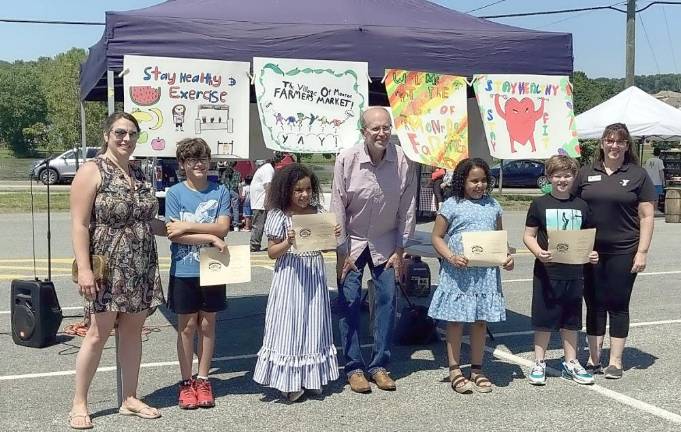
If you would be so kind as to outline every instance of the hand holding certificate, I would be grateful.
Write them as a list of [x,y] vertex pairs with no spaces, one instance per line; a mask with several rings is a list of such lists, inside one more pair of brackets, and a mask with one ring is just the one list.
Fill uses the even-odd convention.
[[468,266],[475,267],[482,267],[501,266],[505,264],[508,259],[507,231],[496,230],[495,231],[467,232],[462,232],[462,238],[464,254],[468,261]]
[[589,262],[589,254],[593,251],[596,229],[573,230],[562,230],[548,231],[548,237],[549,245],[548,249],[551,254],[551,263],[574,264],[584,264]]
[[217,248],[209,247],[201,248],[200,253],[200,285],[203,286],[244,283],[251,281],[251,274],[250,251],[248,245],[240,245],[236,246],[229,246],[222,254]]
[[314,251],[335,250],[337,246],[337,240],[334,231],[337,224],[335,213],[316,213],[318,214],[300,215],[292,215],[292,228],[296,234],[294,246],[298,252],[307,252]]

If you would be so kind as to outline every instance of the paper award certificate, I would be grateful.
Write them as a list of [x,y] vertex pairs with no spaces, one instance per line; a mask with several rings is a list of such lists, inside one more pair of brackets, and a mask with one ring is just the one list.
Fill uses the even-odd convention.
[[251,281],[251,269],[249,245],[236,245],[227,247],[224,253],[220,253],[218,249],[213,247],[200,248],[200,286],[246,283]]
[[294,246],[297,252],[323,251],[326,250],[335,250],[337,246],[337,240],[334,234],[334,228],[337,223],[335,213],[317,213],[319,214],[299,215],[292,215],[292,228],[296,234]]
[[506,231],[495,230],[497,231],[465,232],[462,233],[462,239],[464,251],[464,255],[468,260],[468,266],[475,267],[486,267],[501,266],[506,262],[508,254],[507,233]]
[[576,230],[551,230],[547,232],[548,236],[549,251],[552,255],[551,263],[574,264],[584,264],[589,262],[589,254],[593,251],[596,229],[592,229]]

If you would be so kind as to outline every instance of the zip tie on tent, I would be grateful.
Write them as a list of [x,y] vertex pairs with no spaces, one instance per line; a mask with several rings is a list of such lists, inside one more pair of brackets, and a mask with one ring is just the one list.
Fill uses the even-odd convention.
[[464,79],[468,86],[472,87],[474,83],[478,80],[479,76],[480,75],[476,75],[469,81],[465,76]]
[[123,69],[118,75],[118,78],[121,78],[122,77],[129,72],[129,68],[125,68],[127,69]]
[[382,79],[381,82],[381,84],[385,84],[384,83],[386,79],[388,74],[386,69],[386,73],[385,71]]
[[372,83],[373,82],[372,79],[368,73],[367,74],[367,78],[369,83]]
[[255,78],[254,74],[251,74],[251,73],[247,71],[246,73],[250,80],[250,84],[252,84],[252,86],[255,82]]

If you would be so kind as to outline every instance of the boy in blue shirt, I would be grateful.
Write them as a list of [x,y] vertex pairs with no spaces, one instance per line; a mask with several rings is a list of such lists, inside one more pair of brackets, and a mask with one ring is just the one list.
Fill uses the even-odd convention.
[[[230,193],[224,186],[208,181],[207,173],[210,165],[210,148],[204,140],[199,138],[182,139],[178,144],[176,152],[179,170],[187,179],[171,187],[166,194],[167,237],[171,240],[171,262],[168,297],[168,308],[178,314],[178,326],[177,349],[182,379],[179,388],[179,407],[183,409],[208,408],[214,406],[214,399],[210,383],[207,379],[214,351],[216,313],[226,308],[226,285],[200,286],[200,248],[212,245],[223,251],[226,247],[224,239],[230,229]],[[197,378],[192,380],[192,364],[195,332],[199,334],[197,348],[199,362]]]
[[[545,164],[545,172],[552,185],[552,193],[534,199],[528,211],[523,239],[526,246],[536,257],[533,273],[532,324],[534,328],[535,364],[528,377],[530,383],[534,385],[545,385],[545,355],[552,331],[559,330],[563,341],[564,357],[562,364],[562,376],[581,384],[593,384],[594,379],[576,359],[577,341],[577,333],[582,327],[583,265],[552,263],[552,256],[548,249],[548,230],[580,230],[591,226],[589,207],[585,201],[570,194],[578,169],[577,161],[567,156],[557,155],[548,159]],[[594,263],[598,262],[598,252],[592,251],[589,256],[589,262]]]

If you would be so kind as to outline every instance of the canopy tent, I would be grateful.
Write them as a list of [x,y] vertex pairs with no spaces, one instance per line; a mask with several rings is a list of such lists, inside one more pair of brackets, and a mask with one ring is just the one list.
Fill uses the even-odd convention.
[[610,99],[575,117],[577,127],[578,137],[582,139],[599,139],[607,125],[618,122],[626,124],[632,136],[656,140],[681,139],[681,111],[666,103],[659,100],[636,87],[632,86],[623,91]]
[[[569,75],[573,69],[572,34],[535,31],[499,24],[455,11],[424,0],[299,0],[292,2],[277,0],[169,0],[158,5],[138,10],[106,13],[106,26],[101,40],[90,49],[89,57],[81,69],[81,99],[86,100],[106,100],[106,70],[121,71],[125,54],[244,61],[251,61],[254,56],[359,61],[368,61],[370,74],[378,85],[385,69],[393,67],[470,76],[476,73],[501,73]],[[116,99],[121,100],[121,81],[116,81]]]

